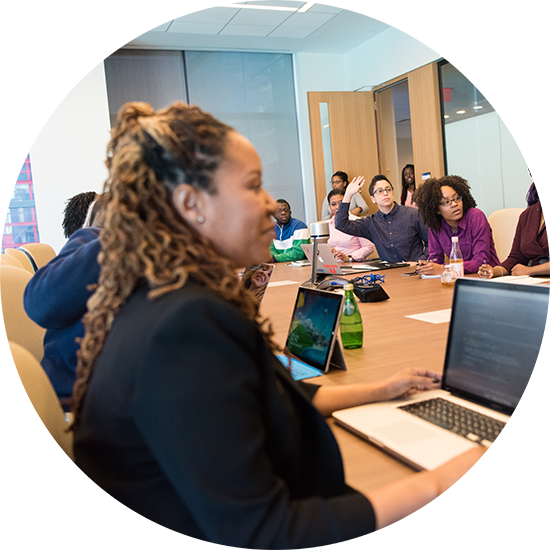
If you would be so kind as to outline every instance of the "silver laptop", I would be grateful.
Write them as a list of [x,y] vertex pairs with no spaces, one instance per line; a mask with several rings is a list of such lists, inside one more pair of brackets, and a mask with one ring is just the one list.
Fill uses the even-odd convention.
[[[365,263],[356,264],[356,267],[345,267],[340,265],[333,254],[328,243],[317,244],[317,273],[325,275],[344,275],[355,274],[361,272],[377,271],[382,268],[376,266],[372,266]],[[313,256],[314,244],[303,244],[302,247],[310,263],[313,262]]]
[[337,423],[396,457],[417,470],[431,470],[476,445],[490,446],[502,429],[517,405],[526,387],[534,367],[542,341],[548,308],[549,289],[547,285],[515,285],[470,278],[459,278],[455,286],[441,390],[419,393],[408,399],[365,405],[332,413]]

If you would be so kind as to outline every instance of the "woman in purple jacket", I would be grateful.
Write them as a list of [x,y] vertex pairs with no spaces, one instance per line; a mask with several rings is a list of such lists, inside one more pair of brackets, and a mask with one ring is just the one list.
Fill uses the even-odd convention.
[[449,257],[452,245],[452,237],[458,237],[458,243],[463,256],[465,274],[476,273],[484,261],[496,266],[500,263],[495,249],[491,228],[484,213],[476,207],[476,202],[471,193],[467,181],[460,177],[452,175],[436,179],[429,179],[414,192],[413,199],[425,224],[429,229],[429,253],[428,261],[420,261],[416,271],[420,274],[437,275],[442,273],[446,262],[445,257]]

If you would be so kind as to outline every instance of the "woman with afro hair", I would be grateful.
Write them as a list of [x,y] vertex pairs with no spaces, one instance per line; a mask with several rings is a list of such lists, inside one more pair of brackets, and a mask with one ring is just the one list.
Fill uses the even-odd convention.
[[484,262],[494,266],[500,264],[495,248],[491,228],[484,213],[476,207],[476,202],[471,193],[467,181],[459,176],[452,175],[436,179],[429,179],[414,192],[413,199],[425,224],[429,229],[429,253],[428,261],[420,261],[416,270],[418,274],[433,275],[441,274],[452,247],[452,237],[457,237],[464,261],[464,274],[476,273]]

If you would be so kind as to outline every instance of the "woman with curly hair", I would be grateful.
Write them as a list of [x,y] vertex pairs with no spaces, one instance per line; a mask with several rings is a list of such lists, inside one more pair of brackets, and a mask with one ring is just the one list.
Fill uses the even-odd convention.
[[129,508],[170,529],[195,538],[229,546],[253,548],[302,548],[334,543],[353,538],[386,525],[423,506],[460,477],[482,453],[476,448],[433,471],[417,474],[366,496],[346,486],[338,445],[322,415],[349,406],[436,386],[433,373],[406,371],[381,383],[325,388],[295,382],[273,353],[274,345],[270,326],[259,315],[256,302],[237,277],[237,267],[266,261],[274,234],[272,217],[278,205],[262,187],[262,168],[257,152],[246,138],[196,107],[178,103],[157,112],[142,102],[121,107],[108,149],[105,217],[101,234],[99,285],[89,301],[74,390],[74,451],[76,464],[98,485]]
[[463,256],[465,274],[476,273],[484,261],[494,266],[500,263],[495,249],[491,228],[484,213],[476,207],[476,202],[471,194],[467,181],[455,174],[437,179],[428,179],[415,192],[413,197],[422,218],[429,229],[429,260],[420,262],[416,270],[418,274],[435,275],[441,274],[452,247],[452,237],[458,237],[458,243]]

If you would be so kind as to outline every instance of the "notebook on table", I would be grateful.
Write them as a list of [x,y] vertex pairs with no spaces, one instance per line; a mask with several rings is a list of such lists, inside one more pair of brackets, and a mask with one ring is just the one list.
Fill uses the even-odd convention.
[[549,287],[540,285],[532,286],[507,284],[472,278],[459,278],[455,285],[441,389],[417,394],[408,399],[365,405],[332,413],[337,423],[382,449],[417,470],[431,470],[476,445],[490,446],[503,428],[517,405],[526,387],[536,362],[543,336],[548,308]]
[[[300,287],[298,291],[286,342],[285,350],[291,358],[290,373],[296,380],[318,376],[327,372],[330,367],[346,368],[338,337],[339,322],[344,298],[342,294],[304,287]],[[288,357],[278,356],[283,364],[288,368]]]

